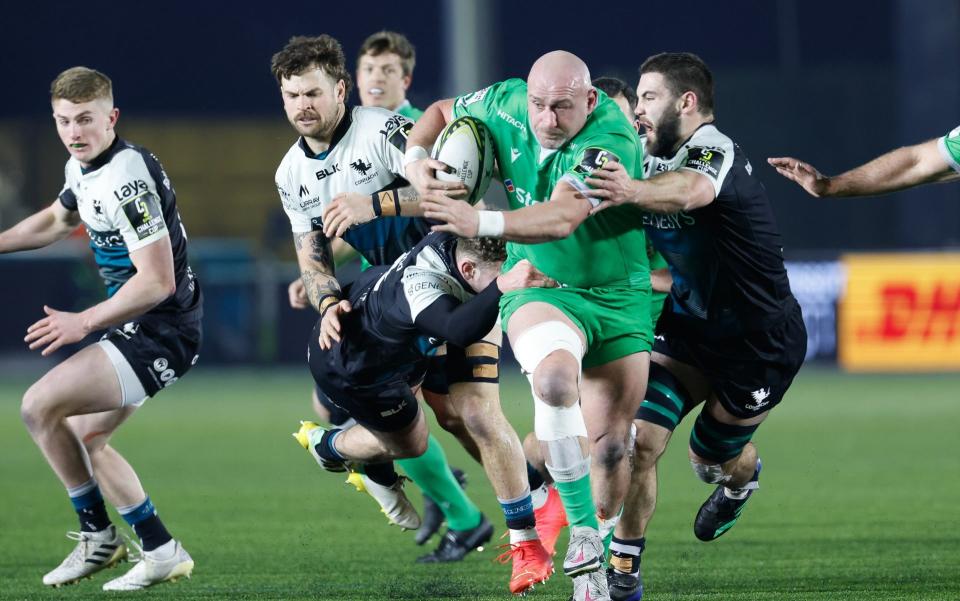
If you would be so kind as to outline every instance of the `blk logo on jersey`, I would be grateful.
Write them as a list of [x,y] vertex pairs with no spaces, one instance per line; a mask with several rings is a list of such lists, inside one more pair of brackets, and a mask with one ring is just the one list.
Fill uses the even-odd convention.
[[335,174],[342,171],[339,164],[335,164],[330,167],[322,169],[316,172],[316,176],[317,180],[322,180]]
[[372,168],[372,164],[364,162],[364,158],[359,158],[354,162],[350,164],[353,169],[362,176],[367,175],[367,172]]
[[299,195],[301,198],[305,196],[309,195],[309,190],[306,185],[301,185],[299,191]]
[[103,215],[102,204],[100,200],[96,199],[93,200],[93,205],[94,211],[96,215]]

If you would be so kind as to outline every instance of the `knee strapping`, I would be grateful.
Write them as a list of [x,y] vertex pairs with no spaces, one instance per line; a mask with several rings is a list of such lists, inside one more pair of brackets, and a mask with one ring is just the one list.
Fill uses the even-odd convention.
[[539,441],[546,442],[555,441],[569,438],[586,437],[587,433],[585,424],[579,402],[569,407],[559,407],[550,405],[541,400],[534,392],[533,396],[535,413],[535,432]]
[[717,463],[724,463],[738,456],[752,437],[759,424],[750,426],[740,426],[721,423],[704,410],[698,417],[695,423],[690,436],[690,448],[696,455]]
[[691,460],[691,465],[698,478],[707,483],[712,484],[724,484],[730,480],[733,475],[724,473],[722,465],[716,464],[702,464]]
[[571,354],[579,363],[583,357],[584,351],[580,338],[577,333],[561,321],[547,321],[528,328],[517,339],[513,347],[514,355],[524,372],[529,375],[533,374],[538,365],[549,355],[555,351],[562,350]]

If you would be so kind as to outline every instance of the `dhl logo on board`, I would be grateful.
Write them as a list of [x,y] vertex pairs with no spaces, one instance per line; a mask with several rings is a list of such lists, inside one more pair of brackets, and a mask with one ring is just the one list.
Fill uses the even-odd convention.
[[912,254],[848,255],[843,258],[846,275],[846,290],[840,305],[838,354],[841,365],[847,369],[857,371],[927,371],[960,369],[960,253],[944,254]]

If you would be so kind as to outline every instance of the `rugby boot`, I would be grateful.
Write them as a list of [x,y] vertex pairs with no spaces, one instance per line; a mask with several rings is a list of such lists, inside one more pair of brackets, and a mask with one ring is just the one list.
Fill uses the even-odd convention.
[[597,569],[591,572],[583,573],[577,575],[573,577],[573,594],[570,601],[611,601],[605,571]]
[[310,453],[320,466],[327,471],[340,473],[348,471],[349,467],[347,463],[342,461],[335,461],[323,458],[316,452],[316,446],[320,443],[323,436],[328,430],[311,421],[301,421],[299,430],[292,434],[299,444]]
[[643,595],[642,573],[631,574],[617,571],[612,568],[608,568],[606,576],[611,601],[640,601]]
[[[440,508],[433,499],[424,494],[424,509],[423,518],[420,526],[415,535],[414,540],[417,545],[422,545],[437,532],[444,522],[444,517]],[[467,478],[465,473],[459,468],[451,467],[452,473],[462,488],[465,489],[467,484]]]
[[758,458],[756,470],[752,478],[743,488],[745,492],[741,499],[731,498],[725,493],[725,486],[720,484],[700,508],[694,521],[694,534],[701,541],[708,542],[716,539],[732,528],[739,518],[745,505],[755,490],[759,487],[758,480],[762,465]]
[[77,541],[77,545],[58,567],[43,576],[43,584],[55,587],[72,584],[89,577],[101,570],[112,567],[127,558],[128,554],[126,544],[113,524],[106,529],[96,532],[67,532],[67,538]]
[[475,528],[460,531],[448,529],[442,538],[438,547],[432,552],[417,558],[416,563],[432,563],[461,561],[471,550],[482,551],[483,545],[491,540],[494,529],[486,517],[481,515],[481,521]]
[[[597,529],[587,526],[571,526],[569,541],[563,564],[564,574],[573,577],[578,575],[600,570],[603,563],[603,543]],[[606,582],[604,578],[604,589],[606,589]]]
[[551,556],[556,554],[555,545],[560,533],[568,524],[565,511],[559,493],[554,487],[550,485],[546,503],[534,511],[536,522],[536,529],[542,545]]
[[165,544],[151,551],[142,553],[141,557],[134,567],[125,574],[104,584],[102,588],[106,591],[129,591],[140,590],[164,582],[174,582],[184,577],[189,578],[194,567],[194,562],[191,557],[178,541],[172,539]]
[[385,486],[372,481],[367,475],[356,472],[351,472],[346,482],[355,486],[358,492],[366,492],[380,505],[381,511],[387,518],[390,524],[395,525],[404,530],[412,530],[421,527],[421,520],[415,508],[403,491],[405,477],[399,477],[393,485]]
[[501,564],[512,560],[512,572],[509,587],[510,593],[522,595],[533,589],[536,584],[544,583],[554,573],[554,568],[552,558],[538,539],[534,539],[500,546],[508,548],[497,559]]

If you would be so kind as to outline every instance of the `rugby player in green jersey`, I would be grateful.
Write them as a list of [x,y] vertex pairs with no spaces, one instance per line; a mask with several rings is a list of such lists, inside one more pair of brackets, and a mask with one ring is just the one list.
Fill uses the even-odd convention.
[[943,137],[894,150],[872,160],[865,164],[837,176],[825,176],[810,164],[791,157],[768,158],[768,162],[783,176],[795,182],[814,197],[853,196],[877,195],[914,187],[922,184],[952,181],[960,179],[960,126]]
[[[535,409],[535,431],[572,526],[569,546],[564,562],[564,573],[574,578],[574,598],[608,599],[598,518],[609,519],[618,512],[627,486],[627,443],[631,420],[644,393],[652,335],[649,321],[650,285],[642,213],[629,207],[590,218],[594,202],[583,180],[594,169],[610,161],[619,162],[636,177],[642,176],[642,151],[635,131],[615,103],[592,87],[588,68],[579,57],[557,50],[536,60],[526,82],[515,78],[455,99],[441,100],[430,106],[409,134],[405,162],[407,179],[418,189],[426,217],[445,222],[435,228],[465,236],[498,236],[509,240],[507,267],[525,258],[562,286],[556,289],[505,294],[501,302],[501,317],[519,363],[531,382]],[[499,168],[512,211],[480,211],[464,202],[442,197],[442,183],[435,179],[435,170],[446,166],[427,157],[425,147],[432,143],[446,123],[468,114],[486,123],[494,138]]]

